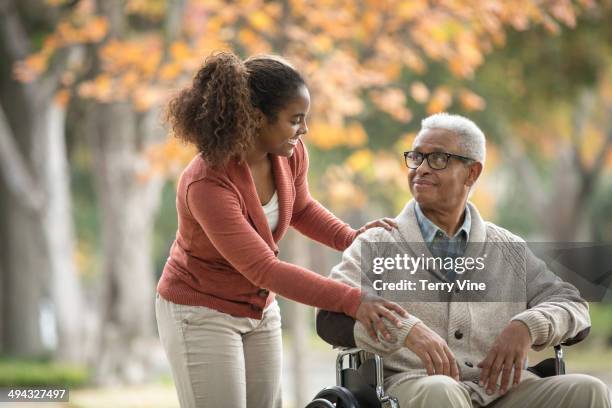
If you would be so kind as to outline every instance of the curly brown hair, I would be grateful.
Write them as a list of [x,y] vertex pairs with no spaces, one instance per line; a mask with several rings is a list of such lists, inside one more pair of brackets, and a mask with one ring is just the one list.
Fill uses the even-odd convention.
[[181,91],[167,103],[165,118],[177,138],[195,145],[204,159],[213,166],[222,166],[233,158],[243,159],[246,152],[253,146],[257,131],[258,121],[256,113],[257,108],[272,122],[276,120],[278,112],[295,96],[299,86],[305,85],[305,81],[293,67],[280,57],[272,56],[260,56],[252,57],[243,62],[235,54],[228,52],[219,52],[209,56],[195,76],[191,85]]

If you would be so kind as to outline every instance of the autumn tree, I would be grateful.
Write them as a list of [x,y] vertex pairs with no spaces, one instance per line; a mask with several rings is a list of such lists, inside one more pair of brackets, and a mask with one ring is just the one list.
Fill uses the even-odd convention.
[[589,215],[594,199],[603,186],[604,176],[612,166],[612,74],[611,45],[612,33],[609,22],[612,17],[612,4],[606,2],[580,16],[578,30],[560,30],[552,37],[538,30],[511,35],[508,47],[493,54],[479,73],[478,87],[491,108],[478,117],[492,136],[492,142],[498,147],[508,179],[520,179],[520,183],[506,183],[510,187],[503,196],[502,213],[507,214],[506,222],[530,223],[532,231],[537,237],[559,241],[591,240],[595,238],[594,229],[602,220],[591,220]]

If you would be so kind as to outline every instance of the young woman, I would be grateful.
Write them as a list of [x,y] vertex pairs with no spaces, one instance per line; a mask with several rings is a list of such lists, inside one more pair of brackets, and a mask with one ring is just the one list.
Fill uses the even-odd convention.
[[167,118],[177,137],[196,145],[200,153],[186,168],[180,178],[177,195],[178,231],[157,289],[156,312],[160,337],[170,363],[181,407],[271,408],[281,406],[281,323],[275,293],[305,304],[350,315],[365,325],[373,336],[376,328],[388,336],[381,317],[400,323],[391,310],[406,316],[405,311],[394,303],[362,295],[359,290],[324,277],[300,267],[279,260],[277,244],[290,225],[305,235],[337,250],[346,249],[359,233],[376,226],[390,228],[397,227],[391,219],[373,221],[356,231],[340,221],[310,196],[307,183],[308,155],[301,138],[307,131],[306,120],[310,103],[310,96],[304,80],[296,70],[280,58],[268,56],[252,57],[243,62],[232,53],[219,53],[208,58],[196,75],[191,86],[183,90],[168,104]]

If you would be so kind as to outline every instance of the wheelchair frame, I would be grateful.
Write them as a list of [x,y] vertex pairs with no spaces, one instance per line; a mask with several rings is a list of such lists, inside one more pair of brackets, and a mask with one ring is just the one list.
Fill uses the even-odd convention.
[[[339,353],[336,359],[336,386],[328,387],[319,392],[305,408],[400,408],[397,400],[393,397],[385,394],[384,385],[383,358],[378,355],[359,348],[344,348]],[[589,326],[574,337],[554,346],[554,357],[543,360],[536,365],[527,369],[540,377],[549,377],[555,375],[562,375],[566,374],[566,368],[562,346],[571,346],[585,339],[590,331]]]

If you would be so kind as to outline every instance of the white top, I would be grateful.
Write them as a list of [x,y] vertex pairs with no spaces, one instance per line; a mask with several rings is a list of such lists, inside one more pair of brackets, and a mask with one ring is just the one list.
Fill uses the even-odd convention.
[[272,197],[267,204],[262,206],[271,232],[275,230],[278,224],[279,216],[279,210],[277,192],[275,191]]

